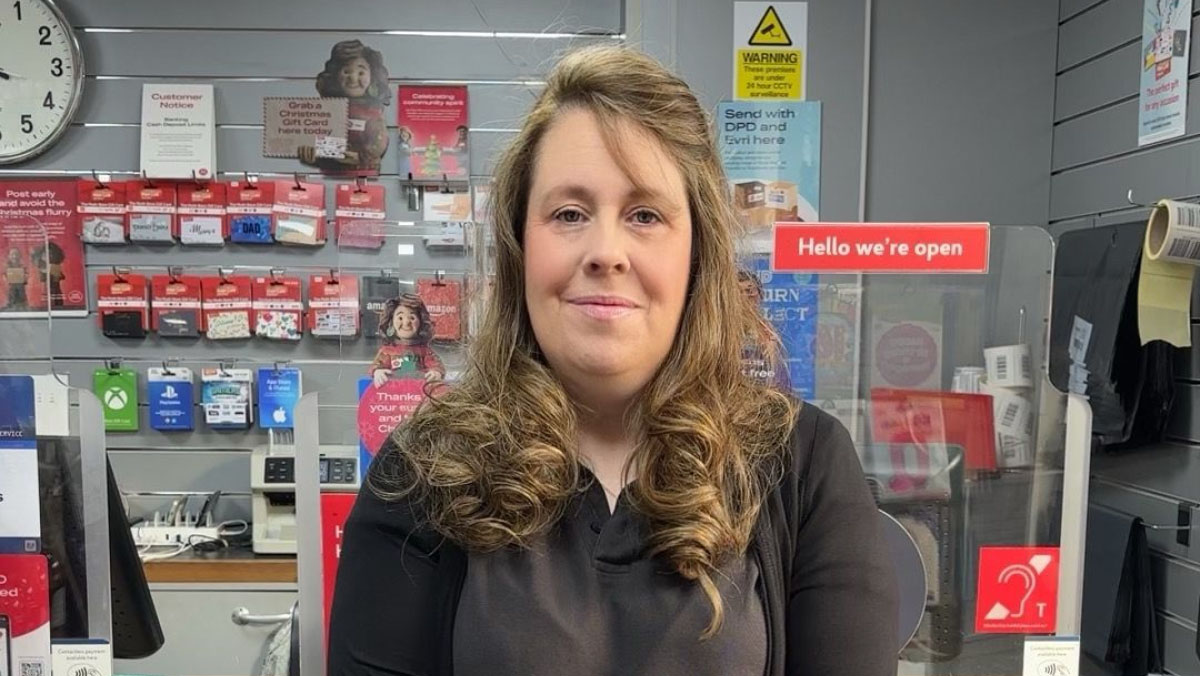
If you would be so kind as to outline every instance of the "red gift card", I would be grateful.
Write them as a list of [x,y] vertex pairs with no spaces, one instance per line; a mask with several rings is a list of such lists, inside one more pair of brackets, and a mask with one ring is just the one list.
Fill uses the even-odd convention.
[[167,183],[133,181],[127,189],[128,207],[126,229],[131,241],[158,242],[173,242],[178,236],[177,211],[177,192],[175,184]]
[[202,283],[200,277],[189,275],[171,275],[154,275],[151,280],[151,329],[165,336],[186,337],[196,336],[204,330],[201,311],[202,303]]
[[324,183],[301,182],[285,180],[274,181],[275,202],[273,208],[275,219],[275,240],[281,243],[312,246],[320,246],[326,241],[325,226],[326,214],[324,188]]
[[981,547],[979,551],[979,563],[975,623],[976,633],[1050,634],[1056,632],[1059,565],[1059,547]]
[[142,335],[149,326],[149,308],[147,279],[142,274],[102,274],[97,276],[97,315],[105,335],[116,337],[137,337]]
[[273,241],[274,219],[275,183],[268,181],[249,180],[230,182],[227,189],[227,204],[226,208],[231,240],[235,242],[258,244],[268,244]]
[[269,277],[258,277],[254,279],[253,300],[253,322],[255,334],[262,338],[278,340],[301,340],[303,332],[303,309],[301,282],[301,278],[273,275]]
[[348,275],[312,275],[309,284],[309,324],[312,335],[320,337],[351,337],[358,334],[360,312],[358,278]]
[[228,237],[228,225],[226,219],[226,205],[227,185],[221,182],[210,182],[206,183],[184,183],[179,186],[178,197],[178,213],[180,241],[184,244],[222,245]]
[[253,281],[249,276],[237,275],[216,277],[207,277],[202,280],[203,297],[202,302],[203,320],[207,337],[212,340],[244,338],[252,336],[252,326],[251,322]]
[[995,435],[991,395],[883,388],[871,388],[871,420],[873,441],[877,443],[910,444],[942,443],[959,445],[963,449],[964,465],[967,470],[996,469]]
[[433,340],[458,341],[462,337],[461,324],[462,288],[460,281],[443,279],[419,279],[417,286],[417,293],[426,306],[434,326]]
[[335,229],[338,246],[343,247],[377,249],[383,246],[385,238],[382,222],[385,217],[385,187],[378,184],[340,184],[336,187],[335,204]]
[[83,241],[92,244],[124,244],[126,240],[126,217],[128,208],[126,192],[127,182],[115,182],[101,183],[91,178],[79,180],[77,188],[78,201],[77,210],[81,223],[81,232]]

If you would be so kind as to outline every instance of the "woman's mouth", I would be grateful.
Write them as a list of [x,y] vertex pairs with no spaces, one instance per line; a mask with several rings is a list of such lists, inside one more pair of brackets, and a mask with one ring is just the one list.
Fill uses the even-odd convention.
[[631,313],[638,308],[638,304],[630,299],[618,296],[609,296],[584,296],[574,297],[567,300],[568,304],[577,309],[583,314],[594,319],[615,319]]

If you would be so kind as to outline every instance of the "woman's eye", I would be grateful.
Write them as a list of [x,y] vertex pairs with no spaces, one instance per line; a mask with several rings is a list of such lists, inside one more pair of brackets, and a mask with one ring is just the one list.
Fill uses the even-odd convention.
[[633,213],[633,221],[639,225],[653,225],[661,221],[657,213],[648,209],[639,209]]
[[577,224],[583,221],[584,216],[578,209],[563,209],[555,213],[555,219],[567,224]]

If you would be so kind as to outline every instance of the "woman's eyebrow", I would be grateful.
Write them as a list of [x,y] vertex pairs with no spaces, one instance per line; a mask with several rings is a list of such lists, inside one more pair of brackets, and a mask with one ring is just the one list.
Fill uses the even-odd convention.
[[552,201],[560,199],[571,199],[581,201],[592,201],[594,192],[584,185],[571,183],[567,184],[557,185],[541,194],[540,199],[544,201]]
[[633,202],[646,202],[652,205],[670,212],[675,212],[681,210],[682,206],[665,193],[642,185],[642,186],[633,186],[627,195],[627,200]]
[[[662,208],[670,210],[680,210],[682,206],[662,192],[645,186],[634,185],[629,188],[624,199],[628,202],[648,202]],[[569,184],[557,185],[542,193],[539,197],[541,201],[555,201],[561,199],[569,199],[587,202],[594,200],[594,192],[584,184],[571,183]]]

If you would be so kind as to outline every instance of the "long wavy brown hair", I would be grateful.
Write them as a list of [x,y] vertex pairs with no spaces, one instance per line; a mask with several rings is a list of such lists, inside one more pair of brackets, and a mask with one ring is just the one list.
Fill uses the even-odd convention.
[[528,547],[560,519],[568,502],[581,489],[576,407],[541,355],[527,311],[524,284],[523,232],[532,176],[541,139],[563,110],[584,108],[596,116],[618,161],[622,161],[617,136],[622,119],[641,126],[663,145],[685,177],[694,234],[689,292],[675,341],[663,363],[628,411],[627,421],[638,440],[630,461],[629,503],[650,525],[650,550],[685,578],[697,582],[711,603],[711,622],[702,637],[711,637],[723,623],[723,604],[714,578],[723,562],[747,551],[761,506],[778,479],[797,405],[789,396],[742,375],[741,352],[750,343],[767,355],[777,355],[777,340],[752,302],[739,289],[735,247],[740,231],[729,201],[728,186],[705,112],[688,85],[651,58],[629,48],[606,46],[573,51],[558,63],[511,146],[497,164],[491,204],[496,247],[494,287],[481,330],[470,348],[468,367],[455,387],[432,399],[394,433],[395,448],[370,483],[384,499],[408,498],[417,504],[432,528],[471,551],[489,551],[511,546]]

